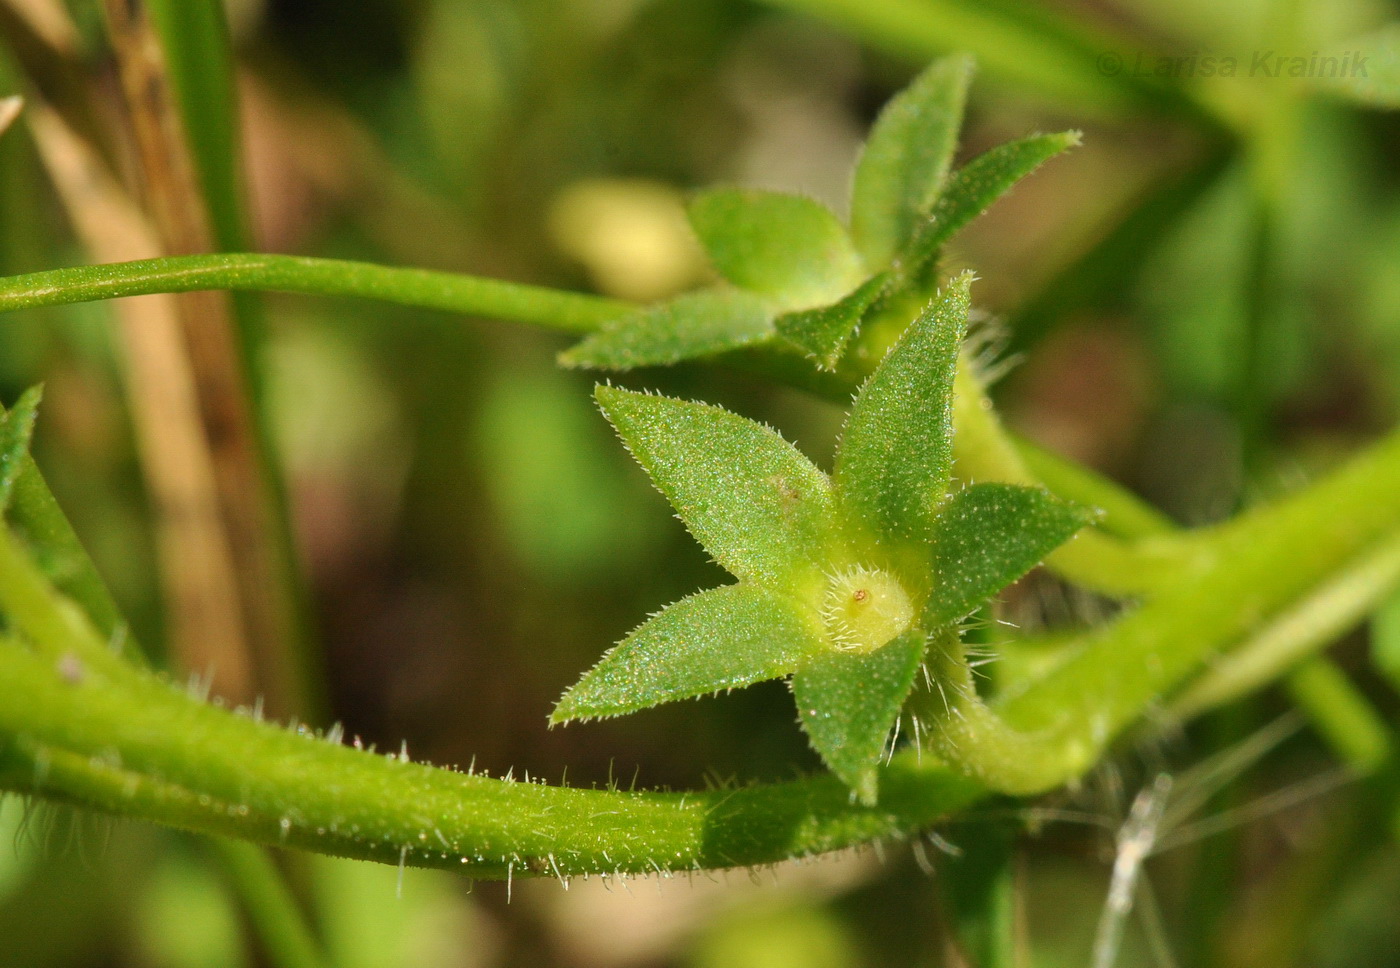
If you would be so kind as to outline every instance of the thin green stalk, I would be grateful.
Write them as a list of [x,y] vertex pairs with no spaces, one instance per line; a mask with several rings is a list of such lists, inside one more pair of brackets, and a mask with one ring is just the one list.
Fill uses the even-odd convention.
[[1041,12],[1035,17],[986,4],[947,0],[884,0],[878,4],[859,0],[769,0],[772,4],[829,20],[859,38],[897,54],[921,60],[957,49],[973,53],[987,72],[1034,88],[1037,92],[1064,100],[1080,110],[1088,107],[1112,113],[1145,106],[1160,110],[1198,112],[1181,90],[1158,84],[1145,84],[1128,69],[1138,54],[1126,40],[1069,19]]
[[1400,585],[1400,535],[1384,541],[1262,627],[1239,646],[1219,658],[1171,704],[1172,713],[1184,719],[1233,700],[1278,679],[1291,668],[1358,623]]
[[1316,656],[1298,666],[1285,678],[1285,687],[1296,704],[1307,712],[1308,716],[1344,761],[1359,775],[1368,775],[1380,769],[1391,753],[1390,731],[1342,670],[1325,657]]
[[[55,270],[0,279],[0,312],[144,294],[212,289],[265,290],[376,299],[410,306],[531,323],[567,332],[587,332],[633,308],[628,304],[599,297],[465,275],[296,256],[245,254],[180,257]],[[1192,539],[1171,537],[1160,542],[1123,542],[1088,528],[1074,542],[1051,557],[1049,564],[1070,579],[1110,594],[1137,595],[1151,590],[1174,574],[1193,547]],[[1038,483],[1021,458],[1021,444],[1003,429],[981,387],[968,376],[958,380],[957,442],[959,472],[971,479]],[[819,373],[792,354],[780,354],[771,350],[735,356],[733,360],[831,398],[847,399],[864,375],[853,371],[837,377]],[[1141,504],[1111,483],[1083,469],[1070,474],[1061,463],[1058,477],[1069,489],[1062,496],[1095,505],[1102,501],[1115,521],[1127,515],[1141,524],[1142,512],[1127,509]]]
[[314,936],[297,903],[288,890],[282,875],[264,850],[247,843],[220,837],[209,837],[204,842],[205,848],[212,853],[232,883],[273,962],[281,968],[329,968],[330,959],[318,939]]
[[137,295],[212,290],[269,291],[368,298],[403,305],[540,325],[565,332],[587,332],[633,308],[628,304],[587,295],[467,275],[298,256],[259,254],[217,254],[173,257],[115,264],[66,268],[0,279],[0,312]]
[[1088,769],[1123,729],[1202,665],[1351,566],[1400,541],[1400,434],[1395,434],[1333,476],[1276,505],[1247,513],[1214,535],[1204,559],[1142,607],[1103,627],[1086,633],[1065,660],[1032,686],[991,708],[980,702],[956,640],[934,646],[935,677],[945,686],[923,698],[924,714],[932,720],[931,737],[940,756],[994,789],[1023,795],[1047,790]]

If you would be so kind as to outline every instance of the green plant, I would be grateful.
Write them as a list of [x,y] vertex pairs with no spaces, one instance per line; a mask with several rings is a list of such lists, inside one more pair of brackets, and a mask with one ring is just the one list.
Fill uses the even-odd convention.
[[[0,280],[0,312],[139,294],[225,289],[348,295],[533,323],[585,336],[560,358],[565,365],[618,371],[703,358],[840,399],[856,392],[829,476],[774,431],[717,407],[601,385],[595,393],[603,412],[706,551],[739,581],[677,601],[627,636],[558,701],[552,723],[591,719],[790,676],[802,728],[834,776],[689,793],[586,790],[442,769],[343,745],[340,731],[265,723],[253,708],[222,709],[139,662],[113,604],[27,453],[38,394],[24,396],[0,427],[0,501],[14,530],[0,536],[0,788],[221,836],[493,877],[630,873],[763,864],[912,832],[992,795],[1031,796],[1079,779],[1152,710],[1177,696],[1194,711],[1220,704],[1285,671],[1371,608],[1400,580],[1400,436],[1389,437],[1319,483],[1213,527],[1182,533],[1108,481],[1013,438],[994,413],[966,341],[972,276],[944,280],[940,254],[948,240],[1021,178],[1077,141],[1077,134],[1035,135],[952,166],[972,62],[953,56],[935,63],[881,114],[855,172],[850,226],[809,198],[731,189],[704,191],[691,202],[690,220],[723,283],[649,307],[473,277],[286,256],[196,255],[43,272]],[[1098,625],[1004,648],[1040,652],[1040,660],[979,689],[967,657],[966,625],[1001,589],[1041,563],[1067,580],[1123,600],[1123,611]],[[1390,751],[1369,716],[1314,707],[1362,769],[1376,769]],[[1310,677],[1299,694],[1352,696],[1348,683]],[[902,717],[914,743],[897,747]]]

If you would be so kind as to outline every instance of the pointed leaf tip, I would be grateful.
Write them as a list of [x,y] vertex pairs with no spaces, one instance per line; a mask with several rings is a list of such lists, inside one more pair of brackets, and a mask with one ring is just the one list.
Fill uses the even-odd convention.
[[878,769],[897,720],[913,686],[927,644],[923,633],[915,629],[907,632],[873,652],[861,653],[829,650],[818,654],[799,668],[793,679],[793,690],[802,726],[812,745],[832,772],[856,793],[863,805],[876,804]]
[[43,394],[42,384],[26,389],[12,409],[0,416],[0,513],[7,509],[16,481],[23,470],[29,457],[29,450],[38,410]]
[[916,275],[936,259],[941,248],[952,236],[987,209],[1018,182],[1050,159],[1081,142],[1080,132],[1076,130],[1052,134],[1041,134],[999,145],[976,157],[949,177],[942,192],[912,236],[901,257],[906,272]]
[[827,646],[802,610],[788,596],[753,584],[743,583],[704,591],[674,603],[639,627],[608,653],[562,697],[550,717],[551,724],[620,715],[672,701],[719,692],[790,674],[807,657]]
[[1050,553],[1095,519],[1092,510],[1063,501],[1045,489],[998,483],[973,484],[952,496],[941,510],[934,547],[937,582],[926,609],[928,625],[956,622],[1040,563]]
[[762,581],[784,581],[821,570],[829,541],[832,501],[830,480],[790,443],[770,428],[718,407],[599,385],[594,393],[605,415],[702,546],[725,568],[738,577]]
[[887,266],[905,245],[942,190],[957,146],[974,62],[970,55],[958,54],[934,61],[921,75],[887,104],[877,119],[859,159],[853,180],[851,222],[853,235],[868,266],[875,268]]
[[761,343],[773,337],[773,312],[758,296],[742,291],[725,288],[701,290],[617,318],[558,356],[561,366],[621,371],[647,366],[669,365]]
[[966,331],[972,275],[969,271],[951,281],[909,327],[861,389],[847,419],[838,452],[833,480],[846,517],[877,537],[926,541],[933,533],[937,512],[945,497],[952,465],[952,393],[959,352]]
[[839,301],[831,305],[783,314],[776,319],[777,333],[812,358],[820,369],[834,370],[849,341],[858,329],[866,314],[875,306],[890,287],[891,276],[890,272],[879,272]]

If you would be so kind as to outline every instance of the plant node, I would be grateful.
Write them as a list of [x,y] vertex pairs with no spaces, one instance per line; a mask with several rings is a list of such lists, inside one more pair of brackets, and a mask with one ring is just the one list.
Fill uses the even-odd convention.
[[914,618],[914,608],[908,595],[896,578],[885,570],[857,566],[833,575],[829,580],[823,611],[827,629],[837,649],[859,653],[869,653],[888,643],[908,629]]

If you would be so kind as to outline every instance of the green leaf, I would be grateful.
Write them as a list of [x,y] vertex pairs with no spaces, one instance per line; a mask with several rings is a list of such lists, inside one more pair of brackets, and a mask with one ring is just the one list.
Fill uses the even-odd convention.
[[736,576],[761,581],[786,580],[821,572],[829,539],[832,500],[829,478],[775,431],[721,408],[599,385],[594,392],[605,415],[695,537],[717,562]]
[[916,274],[936,258],[941,247],[958,231],[988,208],[1018,182],[1051,158],[1080,143],[1080,133],[1073,131],[1056,134],[1037,135],[1000,145],[980,155],[952,175],[923,223],[916,231],[902,258],[907,271]]
[[223,4],[217,0],[152,0],[147,6],[159,36],[166,66],[173,88],[217,244],[225,250],[249,249],[252,244],[245,205],[244,178],[240,162],[244,156],[240,140],[234,58]]
[[1374,33],[1329,53],[1328,58],[1313,58],[1318,65],[1308,78],[1314,86],[1329,93],[1337,94],[1364,106],[1391,110],[1400,109],[1400,23],[1391,23]]
[[877,798],[877,769],[901,710],[910,693],[927,644],[922,630],[912,629],[880,648],[868,653],[829,650],[812,656],[794,675],[792,685],[800,719],[812,745],[832,772],[854,791],[863,804],[873,805]]
[[972,274],[965,273],[951,282],[912,323],[862,388],[846,421],[836,461],[834,483],[847,518],[879,537],[927,540],[933,533],[938,509],[945,497],[952,463],[952,392],[959,350],[966,329]]
[[1371,621],[1371,652],[1372,660],[1377,669],[1389,682],[1394,689],[1400,690],[1400,591],[1398,591],[1377,609]]
[[689,207],[690,222],[718,272],[735,285],[771,299],[783,309],[800,309],[825,304],[840,298],[864,277],[863,266],[843,225],[824,205],[803,196],[721,187],[698,194]]
[[743,583],[701,592],[672,604],[626,637],[563,696],[551,715],[551,723],[621,715],[667,702],[727,690],[790,674],[808,656],[829,648],[819,631],[790,597],[758,585]]
[[943,187],[958,141],[967,91],[975,62],[969,55],[954,55],[935,61],[908,87],[892,99],[878,117],[856,167],[852,193],[851,228],[856,244],[869,267],[886,267],[906,244]]
[[0,514],[8,508],[17,478],[25,467],[42,392],[42,386],[35,386],[25,391],[11,410],[0,417]]
[[784,314],[778,317],[775,326],[779,334],[814,359],[820,368],[832,371],[840,359],[848,342],[859,326],[865,315],[888,289],[891,279],[889,272],[882,272],[873,276],[842,299],[831,305]]
[[1046,555],[1094,520],[1092,511],[1063,501],[1044,489],[999,483],[974,484],[951,496],[940,513],[934,547],[937,582],[926,608],[927,624],[943,624],[964,618],[990,597],[1040,563]]
[[621,371],[643,366],[666,365],[744,347],[767,340],[773,335],[773,312],[758,296],[728,288],[702,290],[616,318],[558,357],[561,365]]

